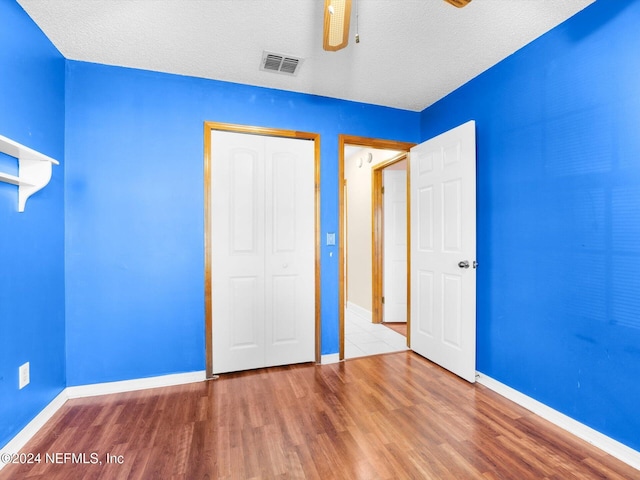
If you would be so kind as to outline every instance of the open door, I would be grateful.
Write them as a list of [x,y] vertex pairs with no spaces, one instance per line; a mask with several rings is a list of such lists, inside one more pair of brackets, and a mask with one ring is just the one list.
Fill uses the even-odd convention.
[[475,122],[471,121],[412,148],[410,153],[411,229],[411,348],[417,353],[440,365],[470,382],[475,382],[476,329],[476,173]]

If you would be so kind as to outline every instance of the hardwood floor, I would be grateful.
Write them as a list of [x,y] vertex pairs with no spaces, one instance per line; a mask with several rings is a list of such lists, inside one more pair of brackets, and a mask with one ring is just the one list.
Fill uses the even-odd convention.
[[[640,479],[640,472],[552,425],[480,385],[470,385],[409,351],[385,355],[359,358],[325,366],[299,365],[224,375],[214,381],[68,401],[22,451],[41,454],[40,465],[7,465],[0,473],[0,479],[237,479],[564,479]],[[84,454],[88,463],[95,458],[103,464],[52,463],[44,458],[63,461],[62,453]],[[106,464],[108,453],[111,459],[123,462]]]
[[407,323],[405,322],[383,322],[382,324],[388,328],[389,328],[402,335],[405,337],[407,336]]

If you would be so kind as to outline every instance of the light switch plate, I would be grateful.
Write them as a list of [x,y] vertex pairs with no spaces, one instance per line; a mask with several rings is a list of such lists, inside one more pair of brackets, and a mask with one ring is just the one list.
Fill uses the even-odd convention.
[[326,242],[327,245],[335,245],[335,233],[327,233],[327,237]]
[[19,369],[19,389],[21,389],[28,385],[30,381],[30,366],[29,362],[26,362],[26,363],[20,366]]

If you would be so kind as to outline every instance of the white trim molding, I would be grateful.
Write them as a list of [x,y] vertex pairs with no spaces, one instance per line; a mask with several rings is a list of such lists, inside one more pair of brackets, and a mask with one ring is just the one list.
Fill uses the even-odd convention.
[[175,374],[121,381],[66,387],[67,398],[81,398],[116,393],[121,393],[152,388],[172,386],[203,381],[206,380],[205,371]]
[[636,469],[640,470],[640,452],[635,450],[552,408],[496,380],[477,371],[477,382],[561,428],[589,443]]
[[[206,380],[205,370],[193,372],[167,375],[130,380],[87,385],[70,387],[66,388],[59,394],[15,436],[0,450],[0,455],[19,453],[26,444],[69,399],[88,397],[107,394],[120,393],[138,390],[179,385],[198,382]],[[0,470],[5,466],[6,462],[0,462]]]
[[339,358],[339,353],[323,355],[321,355],[321,364],[323,365],[328,364],[339,363],[340,359]]

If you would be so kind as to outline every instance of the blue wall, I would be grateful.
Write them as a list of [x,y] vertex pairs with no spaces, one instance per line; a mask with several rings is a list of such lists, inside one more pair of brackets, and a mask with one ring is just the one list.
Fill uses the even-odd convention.
[[[64,312],[64,226],[63,165],[53,167],[53,176],[49,185],[29,199],[24,214],[17,211],[18,187],[0,182],[0,448],[4,445],[52,400],[65,387]],[[64,98],[65,60],[19,6],[13,0],[0,0],[0,134],[62,161],[64,153]],[[28,361],[31,368],[31,383],[18,391],[18,367]],[[17,174],[17,161],[13,157],[1,156],[0,171]]]
[[[337,141],[340,133],[415,142],[419,135],[419,113],[235,84],[71,61],[67,65],[66,128],[66,188],[67,376],[69,386],[119,380],[204,369],[204,264],[203,133],[205,120],[315,132],[321,135],[321,234],[338,231],[338,202]],[[321,247],[322,354],[338,352],[338,268],[336,247]]]
[[477,367],[482,372],[640,451],[640,104],[640,1],[600,1],[421,113],[421,135],[424,140],[472,118],[477,121],[478,223],[478,320]]

